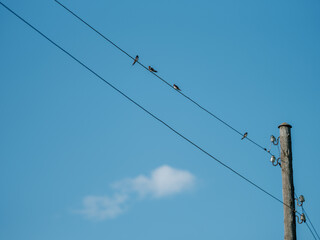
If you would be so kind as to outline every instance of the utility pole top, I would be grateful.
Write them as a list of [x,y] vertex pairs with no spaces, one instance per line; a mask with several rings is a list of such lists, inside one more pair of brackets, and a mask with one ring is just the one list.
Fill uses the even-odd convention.
[[277,127],[279,128],[283,126],[285,126],[291,128],[293,127],[289,124],[285,122],[281,124]]

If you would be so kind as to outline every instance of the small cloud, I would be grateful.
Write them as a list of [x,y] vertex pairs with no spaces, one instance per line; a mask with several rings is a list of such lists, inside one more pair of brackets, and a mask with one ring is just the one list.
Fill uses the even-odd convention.
[[140,198],[138,200],[142,200],[146,197],[150,196],[154,198],[159,198],[180,193],[193,187],[195,183],[195,177],[189,171],[176,169],[169,166],[165,165],[154,169],[149,176],[141,175],[131,179],[125,179],[112,184],[112,186],[115,190],[113,197],[103,196],[86,196],[83,200],[83,209],[75,212],[84,215],[88,218],[98,220],[110,219],[115,217],[124,212],[125,208],[125,204],[138,194]]
[[83,200],[83,205],[84,209],[82,210],[76,211],[76,212],[84,215],[88,218],[97,220],[101,220],[113,218],[117,216],[123,212],[124,208],[123,204],[125,203],[127,199],[127,195],[121,195],[117,194],[112,197],[102,196],[86,196]]
[[138,193],[141,197],[150,196],[157,198],[164,197],[170,195],[177,194],[189,189],[193,186],[195,181],[195,177],[188,171],[175,169],[169,166],[165,165],[152,171],[150,177],[142,175],[132,179],[128,179],[121,182],[116,183],[114,186],[118,189],[124,191],[129,191]]

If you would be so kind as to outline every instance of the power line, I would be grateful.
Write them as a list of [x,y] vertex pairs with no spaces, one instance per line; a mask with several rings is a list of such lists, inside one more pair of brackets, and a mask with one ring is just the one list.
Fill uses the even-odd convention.
[[232,172],[237,175],[244,180],[269,196],[279,202],[288,207],[293,211],[301,215],[301,214],[279,199],[250,180],[215,157],[196,144],[180,133],[172,127],[160,119],[131,98],[110,83],[98,74],[93,70],[79,60],[66,50],[60,46],[28,22],[0,1],[1,5],[22,21],[34,30],[51,43],[77,62],[101,80],[112,88],[138,107],[161,123],[185,140],[217,162],[221,165],[228,169]]
[[[310,223],[313,229],[319,240],[320,240],[320,238],[317,232],[312,223],[312,222],[303,206],[302,207],[302,211],[306,216],[307,219]],[[311,232],[312,232],[309,226],[308,227]]]
[[311,230],[307,222],[305,222],[305,223],[313,236],[315,240],[317,240],[317,239],[314,234]]
[[[136,59],[133,57],[108,38],[93,27],[80,17],[61,3],[59,1],[55,0],[55,2],[56,2],[74,16],[90,28],[115,47],[126,55],[133,60]],[[194,100],[185,94],[180,91],[178,91],[174,90],[197,106],[204,111],[228,127],[235,132],[242,136],[245,135],[239,131],[223,120],[202,106]],[[150,72],[159,79],[167,85],[174,89],[172,85],[164,79],[155,73],[150,71],[149,70],[148,68],[139,61],[137,63],[149,72]],[[247,137],[246,138],[246,139],[258,147],[271,155],[272,155],[272,153],[262,146],[255,141]]]

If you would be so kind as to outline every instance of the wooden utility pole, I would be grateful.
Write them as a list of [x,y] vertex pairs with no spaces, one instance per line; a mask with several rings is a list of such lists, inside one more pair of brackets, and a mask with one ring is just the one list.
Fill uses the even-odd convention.
[[282,185],[283,201],[286,205],[284,205],[284,240],[296,240],[296,224],[295,209],[294,188],[293,179],[292,156],[291,131],[292,126],[286,123],[282,123],[278,128],[280,129],[281,162],[282,181]]

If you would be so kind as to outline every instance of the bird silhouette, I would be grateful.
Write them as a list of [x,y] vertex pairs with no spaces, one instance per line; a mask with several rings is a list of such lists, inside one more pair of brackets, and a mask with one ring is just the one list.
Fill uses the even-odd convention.
[[149,67],[149,71],[152,72],[157,72],[155,69],[150,66]]
[[248,133],[246,131],[241,139],[242,140],[247,137]]
[[134,65],[137,61],[138,63],[139,57],[137,54],[136,56],[132,65]]
[[181,89],[175,84],[173,84],[173,88],[179,91],[181,91]]

